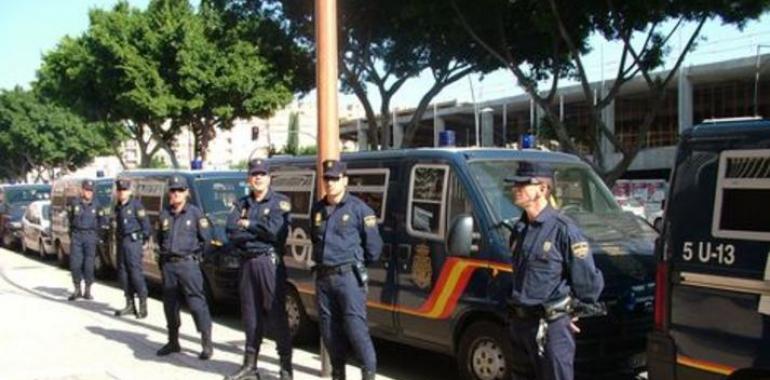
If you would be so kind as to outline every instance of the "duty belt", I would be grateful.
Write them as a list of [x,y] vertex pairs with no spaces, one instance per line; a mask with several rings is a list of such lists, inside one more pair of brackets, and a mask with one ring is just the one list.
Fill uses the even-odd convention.
[[331,266],[317,265],[313,268],[318,278],[322,278],[334,274],[343,274],[352,271],[353,267],[353,264],[340,264],[342,265]]
[[197,257],[194,255],[161,255],[161,260],[165,263],[174,263],[186,261],[197,261]]
[[264,250],[242,250],[241,252],[241,256],[246,259],[249,259],[259,257],[265,255],[271,255],[275,254],[275,250],[273,249],[268,249]]
[[545,314],[544,310],[542,306],[535,306],[513,305],[508,305],[512,316],[519,319],[538,319],[543,318]]

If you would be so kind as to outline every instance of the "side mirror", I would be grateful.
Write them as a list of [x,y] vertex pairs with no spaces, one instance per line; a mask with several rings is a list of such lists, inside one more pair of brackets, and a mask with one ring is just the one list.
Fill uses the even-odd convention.
[[451,224],[446,240],[446,246],[448,254],[454,256],[470,256],[472,248],[473,231],[474,223],[472,216],[465,214],[461,214],[454,218]]

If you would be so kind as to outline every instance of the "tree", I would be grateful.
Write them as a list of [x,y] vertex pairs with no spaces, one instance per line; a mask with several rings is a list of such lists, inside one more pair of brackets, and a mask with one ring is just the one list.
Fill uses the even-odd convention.
[[[577,155],[594,167],[610,185],[625,172],[643,146],[644,139],[639,137],[646,135],[666,97],[666,88],[678,70],[687,54],[695,48],[702,27],[707,20],[716,19],[742,27],[747,20],[755,19],[768,9],[768,0],[758,0],[698,2],[694,1],[667,1],[621,2],[610,0],[576,2],[563,0],[531,1],[484,0],[472,2],[452,0],[451,5],[455,12],[455,19],[482,51],[477,51],[497,60],[499,66],[512,72],[518,83],[544,112],[547,122],[566,151]],[[566,78],[578,79],[590,113],[592,125],[598,132],[598,137],[591,139],[593,156],[581,154],[574,143],[575,137],[559,119],[554,103],[558,82]],[[647,88],[647,98],[650,105],[642,122],[636,129],[636,136],[632,145],[627,144],[608,128],[601,116],[604,109],[611,105],[624,86],[637,76],[641,76]],[[593,33],[622,44],[617,73],[607,89],[602,89],[594,103],[594,92],[582,59],[591,50],[587,40]],[[652,72],[661,68],[671,49],[671,37],[687,24],[695,25],[680,52],[667,72]],[[623,157],[610,168],[599,146],[604,137]],[[538,83],[551,81],[549,91],[541,91]]]
[[140,152],[140,166],[147,167],[156,153],[162,148],[169,155],[174,166],[179,167],[171,147],[179,128],[177,123],[165,123],[172,115],[181,113],[182,101],[171,93],[170,88],[161,75],[162,63],[158,58],[163,51],[159,30],[151,27],[145,14],[124,2],[120,2],[110,11],[95,9],[90,11],[90,28],[78,38],[65,37],[54,50],[44,56],[35,87],[42,95],[74,110],[91,121],[120,123],[137,142]]
[[171,0],[152,0],[146,11],[130,8],[126,2],[119,2],[111,11],[91,10],[89,28],[79,39],[65,38],[55,50],[45,56],[37,86],[42,94],[74,109],[93,120],[105,120],[123,123],[137,141],[141,152],[141,165],[145,167],[151,164],[153,156],[162,148],[168,154],[174,167],[179,166],[171,147],[183,126],[190,126],[194,134],[196,155],[205,159],[209,142],[216,134],[216,128],[231,128],[233,119],[269,115],[292,100],[293,67],[280,67],[261,54],[261,46],[245,39],[246,35],[237,24],[228,24],[222,11],[212,5],[217,2],[203,1],[197,12],[187,1]]
[[[401,0],[342,0],[340,4],[340,32],[339,36],[340,74],[343,91],[354,94],[363,106],[368,126],[368,140],[372,150],[391,145],[390,125],[392,100],[405,83],[425,72],[433,76],[434,82],[423,94],[404,131],[403,146],[413,146],[420,122],[430,103],[442,89],[474,71],[487,72],[492,64],[483,59],[465,57],[467,45],[458,45],[459,40],[467,42],[461,29],[451,27],[447,23],[453,16],[451,9],[437,2]],[[269,8],[278,17],[285,19],[283,24],[302,45],[314,47],[313,0],[266,0],[262,1],[232,1],[236,3],[248,3],[252,9]],[[370,92],[372,87],[380,100],[378,115],[374,103],[375,97]]]
[[297,155],[300,149],[299,144],[299,115],[297,112],[293,112],[289,115],[287,143],[284,150],[285,154]]
[[36,172],[39,180],[46,171],[53,176],[53,169],[73,170],[88,163],[95,157],[109,151],[108,139],[121,138],[113,134],[114,128],[97,123],[87,124],[83,119],[64,108],[41,101],[31,92],[17,87],[13,90],[0,92],[0,154],[4,159],[4,163],[0,169],[0,178],[21,179],[31,172]]

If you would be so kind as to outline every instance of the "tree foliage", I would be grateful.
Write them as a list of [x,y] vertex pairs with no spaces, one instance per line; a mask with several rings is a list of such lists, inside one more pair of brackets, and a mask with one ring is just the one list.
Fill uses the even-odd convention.
[[64,38],[55,50],[45,55],[36,86],[41,94],[73,109],[91,120],[103,120],[122,123],[131,133],[141,149],[141,166],[149,166],[153,157],[161,148],[170,156],[173,166],[179,166],[171,147],[183,126],[191,126],[195,136],[196,155],[205,157],[209,142],[215,135],[217,128],[231,128],[233,119],[266,116],[290,101],[294,90],[294,68],[279,66],[261,53],[261,47],[236,25],[227,24],[225,14],[206,0],[196,10],[187,1],[169,0],[152,0],[145,11],[134,8],[121,1],[110,10],[91,10],[89,30],[77,38]]
[[[518,83],[544,112],[548,124],[566,151],[577,154],[596,169],[611,184],[626,171],[643,146],[644,139],[665,99],[666,89],[688,53],[694,49],[703,25],[707,20],[718,19],[725,23],[741,27],[767,10],[770,4],[767,0],[715,1],[613,1],[519,0],[515,1],[501,0],[451,0],[455,20],[468,34],[478,55],[492,57],[497,61],[497,65],[512,72]],[[599,131],[599,137],[590,139],[592,143],[591,156],[581,154],[575,143],[576,137],[560,120],[554,104],[559,81],[567,78],[579,81],[587,107],[590,111],[592,129]],[[636,126],[632,145],[622,140],[602,120],[602,111],[613,104],[621,89],[633,79],[642,77],[647,89],[646,93],[650,105],[640,125]],[[592,34],[600,35],[607,40],[622,43],[623,49],[616,59],[619,63],[616,75],[606,88],[596,88],[592,86],[582,58],[590,51],[589,38]],[[683,29],[685,25],[695,25],[679,55],[673,56],[673,63],[667,72],[656,72],[672,52],[671,37]],[[621,156],[621,160],[610,164],[599,147],[604,138]],[[538,85],[544,82],[550,82],[548,89],[543,90]],[[594,102],[594,89],[598,96]]]
[[88,123],[65,108],[47,103],[39,99],[31,92],[18,88],[0,92],[0,156],[5,161],[0,168],[0,177],[8,179],[22,179],[29,173],[41,174],[54,168],[65,170],[73,170],[90,162],[94,157],[109,152],[109,139],[118,139],[122,137],[114,134],[115,128],[99,123]]
[[[453,15],[451,9],[441,2],[414,0],[340,0],[339,5],[339,38],[340,74],[343,91],[354,94],[363,106],[368,126],[368,141],[373,150],[393,144],[390,129],[392,101],[404,84],[424,73],[433,76],[433,83],[423,93],[405,129],[403,146],[411,146],[422,118],[430,103],[442,89],[472,72],[487,72],[491,67],[490,59],[466,56],[467,41],[462,30],[449,25]],[[249,5],[248,9],[270,9],[273,14],[285,20],[282,24],[302,45],[314,48],[314,0],[284,0],[236,1],[231,2]],[[381,100],[377,110],[375,99]]]

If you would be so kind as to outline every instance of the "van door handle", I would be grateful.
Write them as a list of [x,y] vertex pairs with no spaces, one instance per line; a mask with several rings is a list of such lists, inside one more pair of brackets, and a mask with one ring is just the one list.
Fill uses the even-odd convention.
[[388,269],[390,266],[390,262],[392,258],[392,248],[390,244],[384,244],[383,247],[380,260],[382,263],[384,268]]
[[405,272],[408,270],[409,260],[411,253],[411,244],[399,244],[398,249],[398,259],[400,263],[400,267],[403,272]]

